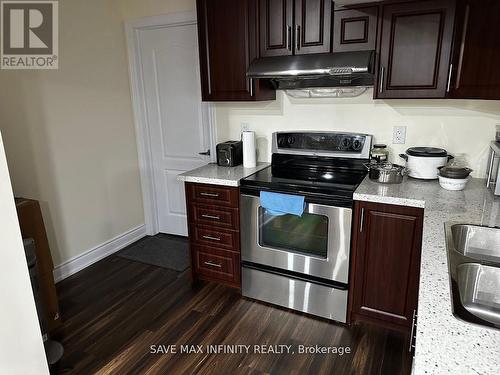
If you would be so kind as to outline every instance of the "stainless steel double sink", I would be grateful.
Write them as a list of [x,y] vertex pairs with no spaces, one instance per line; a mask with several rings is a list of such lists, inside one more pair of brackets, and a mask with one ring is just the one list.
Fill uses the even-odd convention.
[[452,300],[452,309],[454,316],[465,321],[493,328],[500,329],[500,228],[495,228],[466,224],[447,222],[445,226],[446,243]]

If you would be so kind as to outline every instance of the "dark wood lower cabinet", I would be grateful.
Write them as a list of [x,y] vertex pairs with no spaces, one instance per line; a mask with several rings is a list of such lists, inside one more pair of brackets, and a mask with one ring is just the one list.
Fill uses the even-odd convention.
[[199,279],[223,283],[233,287],[240,288],[240,253],[239,188],[203,184],[185,183],[189,229],[189,236],[191,253],[193,280]]
[[367,202],[356,202],[353,229],[353,239],[350,292],[350,315],[351,321],[365,321],[408,332],[411,328],[413,315],[417,308],[423,219],[423,209]]

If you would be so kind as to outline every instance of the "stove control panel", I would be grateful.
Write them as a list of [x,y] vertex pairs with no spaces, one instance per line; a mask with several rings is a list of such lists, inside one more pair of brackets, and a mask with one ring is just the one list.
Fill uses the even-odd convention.
[[339,157],[345,157],[368,158],[372,138],[370,135],[350,133],[330,132],[277,132],[273,134],[273,153],[298,153],[308,155],[319,155]]

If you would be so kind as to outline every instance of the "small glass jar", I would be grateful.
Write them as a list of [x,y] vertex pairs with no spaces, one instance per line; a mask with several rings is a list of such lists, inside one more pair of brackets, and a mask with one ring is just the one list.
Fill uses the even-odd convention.
[[384,144],[375,144],[371,150],[370,152],[371,162],[374,163],[380,163],[387,162],[389,157],[389,152],[386,145]]

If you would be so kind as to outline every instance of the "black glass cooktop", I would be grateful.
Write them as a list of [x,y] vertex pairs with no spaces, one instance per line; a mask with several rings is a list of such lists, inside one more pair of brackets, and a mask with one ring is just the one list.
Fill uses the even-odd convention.
[[241,185],[242,192],[257,195],[261,190],[272,191],[304,195],[308,201],[329,204],[338,204],[346,206],[352,205],[352,197],[354,192],[366,175],[366,170],[363,164],[367,160],[359,160],[322,157],[309,157],[290,155],[273,154],[272,166],[264,169],[242,180]]

